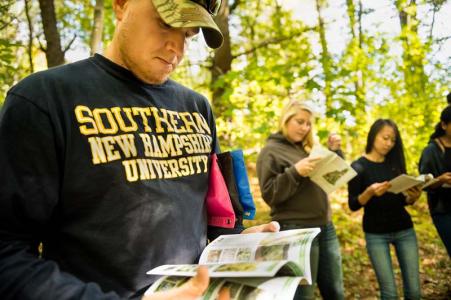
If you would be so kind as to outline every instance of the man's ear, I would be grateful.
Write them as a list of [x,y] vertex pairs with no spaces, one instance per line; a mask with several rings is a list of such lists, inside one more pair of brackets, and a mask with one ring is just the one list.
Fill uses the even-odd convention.
[[112,3],[113,10],[116,16],[117,21],[118,20],[122,20],[126,7],[128,4],[129,0],[113,0]]

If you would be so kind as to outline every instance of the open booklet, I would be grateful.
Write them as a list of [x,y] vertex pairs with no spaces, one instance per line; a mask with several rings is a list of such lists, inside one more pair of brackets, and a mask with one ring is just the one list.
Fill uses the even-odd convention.
[[422,174],[416,177],[404,174],[401,174],[395,178],[390,181],[391,187],[386,191],[397,194],[401,192],[404,192],[409,189],[415,186],[419,186],[421,190],[439,181],[435,178],[434,178],[432,174]]
[[[227,235],[222,235],[208,245],[204,250],[199,260],[199,265],[203,265],[208,268],[211,279],[208,289],[201,299],[216,299],[221,287],[226,286],[230,289],[231,299],[291,299],[294,295],[296,289],[299,284],[311,284],[310,255],[311,244],[316,235],[320,232],[320,228],[311,228],[307,229],[296,229],[272,233],[262,233]],[[149,294],[179,286],[195,275],[198,265],[191,264],[189,265],[162,265],[151,270],[146,274],[153,275],[166,275],[155,282],[145,293]]]
[[322,157],[317,163],[315,168],[309,175],[310,179],[323,189],[328,194],[329,194],[348,182],[357,175],[354,169],[344,160],[335,153],[319,145],[314,145],[310,154],[309,157]]

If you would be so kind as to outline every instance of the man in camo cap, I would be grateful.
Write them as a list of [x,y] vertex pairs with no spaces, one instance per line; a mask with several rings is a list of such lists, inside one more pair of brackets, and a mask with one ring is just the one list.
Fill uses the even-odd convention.
[[[214,118],[208,100],[202,95],[170,79],[170,75],[181,61],[191,38],[202,30],[208,45],[213,48],[222,45],[222,35],[211,17],[219,10],[220,0],[113,0],[112,5],[116,18],[116,26],[113,38],[104,55],[97,54],[90,58],[30,75],[10,89],[0,114],[0,168],[5,174],[0,189],[0,299],[140,299],[196,299],[205,291],[209,281],[207,269],[200,268],[196,277],[177,289],[142,297],[144,292],[155,279],[145,273],[149,270],[163,264],[195,264],[208,239],[214,239],[217,234],[214,228],[208,227],[204,202],[208,187],[209,155],[219,151]],[[263,224],[246,231],[277,231],[277,224]],[[38,256],[37,245],[41,241],[44,250]]]
[[221,32],[211,16],[216,15],[219,9],[221,1],[192,1],[170,0],[153,0],[153,3],[160,16],[166,23],[175,28],[190,27],[198,27],[202,28],[204,37],[208,46],[215,49],[220,47],[223,42],[223,37]]
[[113,2],[113,6],[117,19],[117,24],[113,40],[106,52],[106,57],[131,71],[144,82],[155,84],[160,84],[167,80],[169,76],[181,61],[191,39],[201,29],[208,45],[213,48],[221,47],[223,40],[223,35],[211,17],[218,12],[221,2],[220,0],[198,0],[194,1],[180,0],[154,0],[142,1],[118,0]]

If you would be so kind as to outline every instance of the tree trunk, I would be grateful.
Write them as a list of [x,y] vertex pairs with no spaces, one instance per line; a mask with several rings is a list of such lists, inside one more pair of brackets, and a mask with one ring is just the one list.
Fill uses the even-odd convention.
[[33,44],[33,27],[29,9],[29,4],[30,0],[24,0],[25,13],[26,15],[28,27],[28,42],[27,51],[30,68],[30,73],[34,73],[34,66],[32,50]]
[[39,0],[41,15],[45,38],[47,43],[45,51],[47,62],[48,68],[59,65],[64,64],[64,52],[61,47],[61,42],[59,33],[57,27],[56,17],[54,4],[54,0]]
[[[421,118],[416,124],[415,129],[421,132],[428,130],[429,126],[434,123],[433,114],[429,113],[436,107],[431,102],[429,98],[431,93],[430,89],[431,85],[425,72],[424,63],[426,60],[426,52],[425,47],[418,33],[419,21],[417,17],[417,6],[415,0],[396,0],[395,5],[397,9],[400,22],[401,32],[401,39],[403,51],[402,58],[402,71],[404,75],[404,83],[405,87],[402,95],[404,100],[403,105],[404,109],[415,108],[421,107],[419,114],[421,114]],[[405,124],[404,127],[411,126],[411,124]],[[415,142],[415,138],[411,141]]]
[[[214,19],[223,34],[224,38],[223,44],[220,48],[215,50],[211,68],[211,79],[212,101],[213,110],[215,114],[216,118],[225,118],[230,120],[225,122],[231,122],[230,117],[224,115],[227,108],[227,99],[224,99],[225,90],[225,86],[217,86],[217,82],[221,76],[225,74],[231,70],[231,66],[232,60],[228,17],[229,19],[229,5],[228,1],[223,1],[219,13]],[[231,137],[226,131],[222,135],[221,144],[228,145],[231,143]]]
[[[353,60],[355,61],[359,59],[359,56],[363,51],[362,47],[363,43],[363,35],[361,21],[362,13],[362,5],[361,0],[359,0],[359,6],[356,18],[356,8],[354,0],[347,0],[346,3],[352,38],[351,42],[352,48],[352,52]],[[365,93],[366,95],[365,86],[364,71],[357,66],[353,71],[355,76],[353,76],[354,94],[356,101],[356,120],[361,120],[362,119],[360,114],[365,111]]]
[[104,18],[104,0],[96,0],[96,2],[94,10],[94,18],[90,42],[90,52],[91,56],[95,54],[97,52],[101,52],[102,48],[102,38]]
[[425,52],[423,44],[418,33],[418,28],[419,20],[417,19],[416,8],[416,0],[396,0],[395,4],[398,10],[401,29],[401,38],[403,50],[403,70],[406,89],[412,98],[427,101],[425,91],[427,80],[424,69]]
[[215,87],[215,84],[221,75],[225,74],[231,70],[232,57],[229,30],[229,24],[228,20],[229,16],[229,6],[228,1],[223,1],[221,8],[218,14],[215,18],[215,21],[223,34],[224,38],[224,42],[221,48],[215,50],[215,51],[211,68],[211,85],[213,94],[212,99],[212,103],[214,107],[215,111],[217,117],[219,117],[224,110],[221,104],[221,97],[223,96],[225,89],[222,87]]
[[328,51],[328,47],[326,37],[325,26],[322,14],[323,0],[316,0],[316,6],[318,17],[318,30],[322,52],[321,53],[320,61],[323,69],[324,77],[324,91],[326,111],[326,115],[330,117],[330,113],[332,102],[332,87],[331,89],[332,79],[331,58]]

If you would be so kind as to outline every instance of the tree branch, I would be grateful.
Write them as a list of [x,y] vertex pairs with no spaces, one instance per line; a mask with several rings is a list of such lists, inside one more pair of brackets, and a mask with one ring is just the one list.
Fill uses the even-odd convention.
[[34,73],[34,65],[32,52],[33,48],[33,26],[31,16],[30,17],[29,2],[31,0],[24,0],[25,12],[27,21],[28,29],[28,45],[27,50],[28,58],[30,66],[30,73]]
[[306,28],[305,30],[298,32],[292,34],[288,36],[283,36],[279,37],[271,38],[262,42],[261,42],[255,46],[242,52],[232,55],[232,59],[234,59],[243,55],[246,55],[252,53],[261,48],[265,47],[269,45],[276,44],[289,40],[306,32],[306,31],[315,30],[314,28]]
[[74,34],[73,38],[71,40],[68,44],[63,51],[64,54],[69,50],[72,44],[73,44],[77,37],[77,34]]
[[37,38],[39,45],[39,49],[45,53],[46,53],[47,49],[42,43],[40,39],[41,38]]
[[447,40],[451,38],[451,36],[446,36],[439,38],[435,39],[435,42],[438,43],[442,43],[442,42]]

